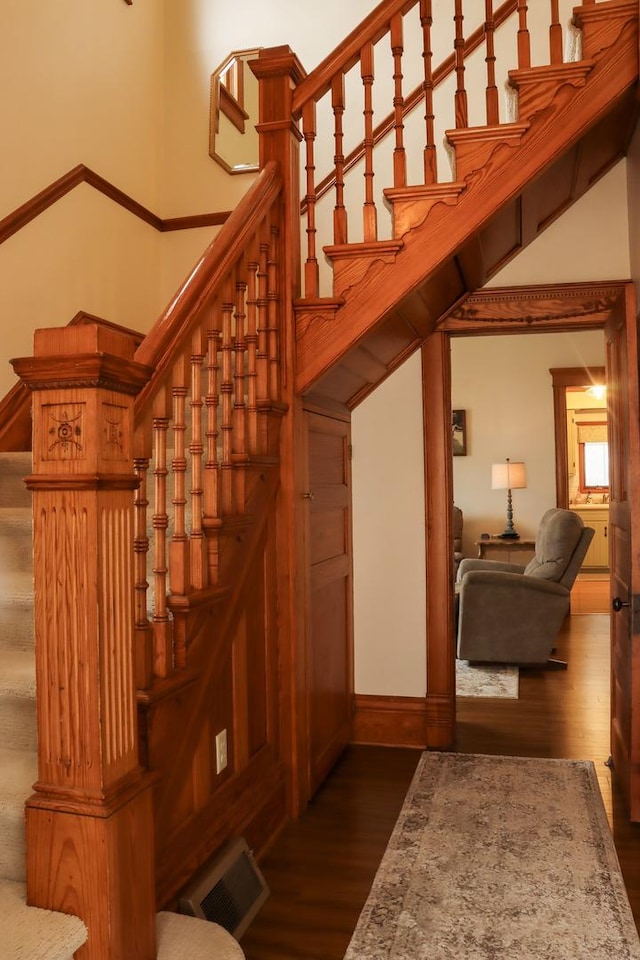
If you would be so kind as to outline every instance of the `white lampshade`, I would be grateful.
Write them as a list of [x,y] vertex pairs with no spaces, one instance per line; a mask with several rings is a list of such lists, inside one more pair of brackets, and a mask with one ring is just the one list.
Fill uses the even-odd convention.
[[511,489],[526,488],[526,471],[524,462],[513,462],[507,459],[505,463],[492,464],[492,476],[491,483],[492,489]]

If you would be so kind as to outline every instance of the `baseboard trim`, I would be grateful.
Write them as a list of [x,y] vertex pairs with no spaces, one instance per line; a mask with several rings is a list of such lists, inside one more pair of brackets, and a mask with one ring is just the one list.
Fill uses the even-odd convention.
[[425,748],[427,744],[427,735],[426,728],[428,713],[427,703],[424,698],[410,697],[363,695],[354,696],[355,710],[353,728],[353,742],[357,744],[370,744],[391,746]]
[[354,716],[352,742],[359,744],[381,745],[427,749],[444,750],[452,748],[455,737],[455,707],[448,696],[429,694],[424,698],[416,697],[382,696],[358,694],[354,696]]

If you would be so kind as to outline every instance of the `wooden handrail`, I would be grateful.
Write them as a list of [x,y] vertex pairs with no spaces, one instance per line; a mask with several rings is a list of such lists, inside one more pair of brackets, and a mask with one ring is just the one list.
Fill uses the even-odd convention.
[[137,416],[157,385],[158,379],[167,367],[174,351],[189,333],[198,308],[212,292],[216,285],[242,253],[247,240],[260,222],[264,219],[282,187],[282,180],[276,163],[270,162],[263,169],[252,186],[226,221],[217,237],[208,247],[190,275],[136,352],[135,360],[154,368],[155,374],[141,394],[136,405]]
[[398,13],[404,14],[416,4],[419,0],[383,0],[345,39],[335,50],[331,53],[300,83],[293,95],[292,112],[294,117],[299,117],[306,102],[319,99],[329,91],[334,76],[341,72],[347,72],[358,60],[363,46],[370,42],[374,44],[389,30],[391,19]]
[[[455,54],[451,53],[433,72],[434,89],[448,78],[455,69]],[[494,14],[494,26],[496,30],[516,11],[518,5],[517,0],[506,0]],[[470,56],[481,44],[484,38],[484,26],[480,26],[466,39],[464,47],[464,58]],[[375,128],[373,134],[374,144],[378,144],[394,127],[394,113],[389,113]],[[404,99],[403,116],[409,115],[424,96],[423,86],[419,85]],[[363,141],[346,156],[343,166],[343,173],[348,173],[364,156],[364,143]],[[317,184],[316,191],[316,201],[325,195],[335,184],[336,173],[334,169]],[[307,208],[304,200],[301,207],[302,213]],[[308,77],[313,78],[315,71]]]
[[85,165],[78,164],[5,217],[0,222],[0,245],[37,217],[81,183],[86,183],[106,196],[157,230],[162,232],[223,224],[230,215],[229,211],[217,212],[184,217],[163,219],[148,209]]

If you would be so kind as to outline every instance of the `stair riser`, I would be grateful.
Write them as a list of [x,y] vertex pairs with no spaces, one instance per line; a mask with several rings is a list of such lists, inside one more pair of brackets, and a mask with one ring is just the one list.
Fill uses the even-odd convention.
[[24,811],[16,809],[12,812],[0,812],[0,878],[16,881],[25,881],[26,846],[25,841]]
[[24,478],[30,474],[32,470],[31,454],[13,454],[1,453],[0,458],[0,494],[3,507],[31,507],[31,495],[24,482]]
[[0,646],[5,646],[12,649],[29,650],[34,648],[33,599],[22,598],[17,600],[0,595]]
[[7,747],[16,750],[36,751],[37,747],[37,737],[35,701],[28,699],[21,699],[3,696],[0,700],[0,746]]

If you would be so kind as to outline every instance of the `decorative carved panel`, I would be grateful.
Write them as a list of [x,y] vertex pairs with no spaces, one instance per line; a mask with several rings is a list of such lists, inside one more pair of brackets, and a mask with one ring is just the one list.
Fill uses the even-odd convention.
[[40,453],[41,459],[51,461],[82,460],[86,458],[85,444],[83,435],[85,411],[86,407],[85,403],[69,403],[65,404],[44,404],[42,408],[43,424],[42,437],[43,448]]

